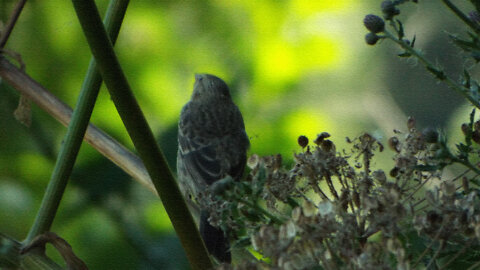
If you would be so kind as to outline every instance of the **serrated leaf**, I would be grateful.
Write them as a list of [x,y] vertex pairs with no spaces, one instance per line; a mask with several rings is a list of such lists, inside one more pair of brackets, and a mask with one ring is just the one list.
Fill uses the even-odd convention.
[[465,68],[464,70],[464,74],[463,81],[462,83],[465,88],[470,88],[471,82],[470,83],[471,77],[469,73]]
[[454,35],[450,34],[449,35],[450,39],[454,42],[453,43],[463,50],[467,52],[470,52],[472,57],[476,62],[480,62],[480,42],[477,36],[473,34],[469,33],[470,39],[471,40],[462,39]]
[[441,70],[439,70],[435,68],[427,66],[428,67],[426,67],[428,71],[429,71],[433,74],[440,80],[445,80],[446,76],[444,72]]
[[404,35],[404,30],[403,25],[401,21],[397,19],[396,22],[397,20],[398,28],[398,37],[401,41],[403,39]]
[[421,171],[436,171],[440,169],[441,168],[437,165],[418,165],[414,166],[414,169]]
[[396,56],[403,57],[410,57],[411,55],[412,54],[408,52],[404,52],[399,54]]
[[468,155],[469,151],[470,151],[470,147],[469,146],[462,143],[458,143],[460,144],[456,144],[457,150],[459,151],[461,155]]

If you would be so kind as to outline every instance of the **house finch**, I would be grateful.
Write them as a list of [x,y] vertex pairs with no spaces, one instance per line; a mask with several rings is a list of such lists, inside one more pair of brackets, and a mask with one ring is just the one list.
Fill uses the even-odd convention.
[[[224,178],[228,175],[237,180],[241,177],[246,163],[246,155],[249,145],[249,140],[246,133],[242,116],[237,106],[233,103],[228,87],[224,81],[215,76],[207,74],[197,74],[191,99],[183,108],[180,116],[178,138],[179,145],[177,159],[177,170],[180,186],[185,196],[196,198],[199,193],[203,192],[214,182]],[[200,233],[210,254],[223,262],[231,262],[228,239],[226,233],[210,224],[208,220],[210,213],[200,204]]]

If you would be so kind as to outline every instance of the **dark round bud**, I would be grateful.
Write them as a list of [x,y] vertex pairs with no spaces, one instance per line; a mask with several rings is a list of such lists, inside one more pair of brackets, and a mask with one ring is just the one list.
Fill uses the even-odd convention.
[[377,142],[377,143],[379,147],[379,152],[383,152],[384,148],[384,145],[378,141]]
[[314,142],[315,144],[320,145],[324,140],[325,139],[330,137],[330,134],[326,132],[322,132],[322,133],[318,135]]
[[463,123],[461,126],[461,129],[464,135],[468,135],[471,131],[468,124],[467,123]]
[[368,45],[375,45],[380,38],[379,36],[374,33],[370,32],[365,35],[365,40]]
[[303,148],[304,148],[308,145],[309,141],[307,137],[303,135],[302,135],[298,137],[297,141],[299,145]]
[[436,143],[438,142],[438,138],[439,134],[435,129],[431,128],[426,128],[422,133],[422,134],[424,138],[425,142],[430,143]]
[[480,131],[476,130],[472,132],[472,139],[475,143],[480,144]]
[[479,130],[480,132],[480,121],[476,121],[473,126],[474,128],[474,130]]
[[436,212],[432,210],[430,210],[429,212],[428,210],[426,217],[427,217],[427,221],[431,223],[433,226],[433,224],[437,224],[443,221],[443,219],[441,215],[440,215]]
[[385,19],[389,20],[393,18],[395,16],[400,14],[400,11],[395,5],[392,1],[383,1],[381,4],[381,9],[385,18]]
[[397,177],[399,173],[400,169],[398,167],[394,167],[389,173],[390,176],[393,177]]
[[333,151],[335,150],[335,146],[333,142],[330,140],[325,140],[321,143],[321,147],[324,151],[328,152]]
[[373,33],[378,33],[383,31],[384,29],[385,24],[383,19],[378,16],[371,14],[365,16],[364,21],[363,21],[366,28]]

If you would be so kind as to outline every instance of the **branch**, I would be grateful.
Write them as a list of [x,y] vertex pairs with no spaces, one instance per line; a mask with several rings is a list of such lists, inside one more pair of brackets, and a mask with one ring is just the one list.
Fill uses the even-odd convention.
[[77,15],[93,55],[98,63],[98,67],[123,122],[139,154],[143,161],[166,210],[184,248],[188,259],[193,269],[212,269],[212,264],[195,224],[166,160],[158,146],[151,130],[134,96],[111,45],[103,26],[94,1],[90,0],[72,0]]

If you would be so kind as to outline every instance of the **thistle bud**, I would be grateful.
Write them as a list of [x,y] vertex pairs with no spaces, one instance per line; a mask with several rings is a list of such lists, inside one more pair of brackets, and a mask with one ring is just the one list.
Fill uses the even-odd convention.
[[370,32],[365,35],[365,40],[368,45],[375,45],[380,38],[379,36],[374,33]]
[[375,33],[383,32],[385,24],[383,19],[378,16],[371,14],[367,15],[366,15],[363,21],[365,26],[370,32]]
[[400,14],[400,11],[395,5],[392,1],[383,1],[381,4],[381,9],[385,18],[385,19],[389,20],[393,18],[395,16]]

